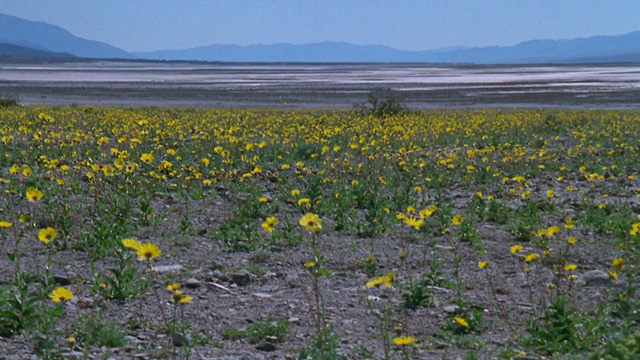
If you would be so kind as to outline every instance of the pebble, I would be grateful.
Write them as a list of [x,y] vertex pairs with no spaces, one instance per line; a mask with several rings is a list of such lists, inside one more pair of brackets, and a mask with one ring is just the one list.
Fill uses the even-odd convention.
[[198,280],[194,278],[188,278],[185,283],[185,287],[192,289],[198,288],[201,284],[202,283]]
[[267,342],[263,342],[259,344],[255,347],[258,350],[267,352],[271,352],[276,350],[276,346],[274,344]]
[[449,305],[447,306],[446,306],[442,309],[447,313],[454,314],[458,312],[459,307],[456,305]]
[[237,285],[239,286],[243,286],[249,284],[251,281],[252,276],[248,271],[244,270],[241,271],[236,273],[234,273],[230,274],[230,279],[232,283]]
[[183,266],[178,264],[174,264],[176,265],[164,265],[156,266],[152,267],[152,270],[156,272],[160,272],[177,271],[183,269]]
[[582,280],[584,281],[586,286],[607,286],[611,283],[611,279],[608,273],[600,270],[593,270],[585,272],[582,276]]

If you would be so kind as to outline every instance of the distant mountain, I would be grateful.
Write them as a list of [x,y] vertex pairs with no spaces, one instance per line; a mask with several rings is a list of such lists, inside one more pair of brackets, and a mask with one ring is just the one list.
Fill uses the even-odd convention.
[[355,45],[342,42],[320,42],[322,43],[297,45],[289,44],[257,45],[248,46],[230,45],[214,45],[181,50],[172,50],[137,53],[133,54],[142,58],[162,60],[188,60],[238,62],[364,62],[400,62],[411,61],[414,54],[385,46],[377,45]]
[[77,59],[77,57],[66,53],[59,53],[41,50],[23,46],[16,45],[12,44],[0,43],[0,57],[23,58],[37,58],[60,59]]
[[73,35],[65,29],[43,22],[35,22],[4,14],[0,14],[0,43],[10,44],[42,51],[48,51],[56,53],[67,53],[78,57],[95,58],[118,58],[127,59],[134,58],[134,56],[125,51],[102,42],[87,40]]
[[464,63],[487,64],[605,62],[640,62],[640,31],[624,35],[612,36],[599,36],[566,40],[533,40],[506,47],[495,46],[470,48],[458,47],[424,51],[405,51],[378,45],[356,45],[340,42],[326,42],[298,45],[284,44],[240,46],[236,45],[215,45],[179,50],[171,50],[134,53],[137,57],[158,60],[183,60],[249,62],[392,62]]
[[[380,45],[357,45],[341,42],[326,42],[299,45],[283,44],[241,46],[237,45],[215,45],[179,50],[168,50],[149,52],[129,53],[105,43],[80,38],[59,27],[42,22],[29,21],[12,16],[0,14],[0,44],[6,44],[0,54],[18,53],[28,57],[47,57],[44,52],[52,52],[52,59],[67,54],[79,57],[90,58],[104,58],[164,60],[243,62],[365,62],[381,63],[385,62],[396,63],[409,62],[434,63],[504,64],[547,63],[612,62],[640,62],[640,31],[618,36],[598,36],[566,40],[534,40],[523,42],[513,46],[495,46],[470,48],[462,47],[454,47],[425,51],[406,51]],[[10,44],[17,48],[8,48]]]

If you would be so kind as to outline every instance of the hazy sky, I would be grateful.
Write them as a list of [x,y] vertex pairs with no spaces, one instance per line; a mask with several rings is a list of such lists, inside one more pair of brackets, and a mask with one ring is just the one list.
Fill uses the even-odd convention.
[[617,35],[640,30],[640,0],[1,0],[0,12],[31,20],[43,21],[60,26],[83,38],[102,41],[128,51],[145,51],[167,49],[178,49],[215,44],[234,44],[311,43],[323,41],[342,41],[357,44],[381,44],[404,50],[427,50],[452,46],[512,45],[522,41],[534,39],[565,39],[598,35]]

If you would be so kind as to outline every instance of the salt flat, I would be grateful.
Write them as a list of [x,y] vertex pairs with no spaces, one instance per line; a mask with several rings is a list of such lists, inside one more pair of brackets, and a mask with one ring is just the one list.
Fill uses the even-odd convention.
[[640,64],[508,66],[495,66],[396,64],[240,64],[94,61],[90,62],[60,63],[0,64],[0,96],[17,98],[24,104],[200,107],[330,108],[350,108],[356,103],[364,102],[369,91],[380,88],[392,90],[409,108],[546,107],[618,108],[634,108],[640,106]]

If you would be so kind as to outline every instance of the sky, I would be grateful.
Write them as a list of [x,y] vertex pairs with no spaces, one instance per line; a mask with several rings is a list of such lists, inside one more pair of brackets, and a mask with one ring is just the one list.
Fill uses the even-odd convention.
[[1,0],[0,12],[34,21],[42,21],[59,26],[82,38],[101,41],[131,52],[190,48],[215,44],[249,45],[282,43],[301,44],[328,41],[339,41],[362,45],[369,44],[385,45],[402,50],[428,50],[458,46],[478,47],[495,45],[508,46],[532,39],[568,39],[601,35],[618,35],[640,30],[640,0]]

